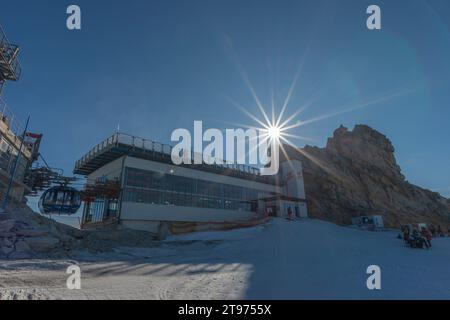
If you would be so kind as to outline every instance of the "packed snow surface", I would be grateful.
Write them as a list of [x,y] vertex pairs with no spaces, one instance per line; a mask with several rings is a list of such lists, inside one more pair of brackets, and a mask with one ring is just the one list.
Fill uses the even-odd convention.
[[[266,299],[450,299],[450,238],[434,238],[432,250],[411,249],[398,239],[396,231],[371,232],[340,226],[317,220],[295,220],[275,219],[265,225],[252,228],[217,232],[205,232],[171,237],[157,246],[148,248],[118,248],[112,253],[91,254],[81,251],[74,260],[42,260],[0,261],[0,298],[37,299]],[[79,264],[82,271],[82,290],[67,290],[66,285],[66,268],[73,263]],[[369,290],[365,284],[369,275],[365,272],[370,265],[378,265],[381,269],[381,290]]]

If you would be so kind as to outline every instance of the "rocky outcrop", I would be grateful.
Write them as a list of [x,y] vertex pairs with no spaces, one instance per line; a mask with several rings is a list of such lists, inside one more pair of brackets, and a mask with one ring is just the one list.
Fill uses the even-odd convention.
[[335,131],[333,137],[329,138],[325,148],[307,146],[294,152],[303,162],[306,191],[309,206],[310,216],[342,224],[351,224],[351,216],[373,214],[379,214],[384,216],[385,224],[389,226],[398,226],[405,223],[424,222],[440,224],[444,227],[450,226],[450,201],[437,193],[418,187],[406,181],[394,156],[394,148],[391,142],[387,137],[365,125],[356,125],[352,132],[342,126]]
[[93,252],[109,251],[118,246],[150,246],[155,245],[155,239],[154,235],[143,231],[137,231],[122,229],[90,231],[76,229],[69,226],[58,223],[34,212],[30,208],[25,205],[19,205],[15,204],[10,206],[7,214],[0,214],[0,258],[19,259],[46,257],[70,257],[71,254],[79,250],[85,250]]

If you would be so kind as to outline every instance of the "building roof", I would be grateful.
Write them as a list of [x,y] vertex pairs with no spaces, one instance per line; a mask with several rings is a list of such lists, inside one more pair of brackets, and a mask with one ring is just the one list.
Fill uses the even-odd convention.
[[[122,133],[116,133],[93,148],[79,160],[75,164],[74,174],[84,175],[88,175],[107,164],[125,155],[148,160],[170,164],[173,164],[171,158],[172,150],[172,146],[156,142],[146,139]],[[193,169],[255,181],[268,184],[276,184],[276,176],[261,176],[258,168],[242,165],[231,164],[217,165],[209,165],[205,164],[199,165],[182,164],[181,166]]]

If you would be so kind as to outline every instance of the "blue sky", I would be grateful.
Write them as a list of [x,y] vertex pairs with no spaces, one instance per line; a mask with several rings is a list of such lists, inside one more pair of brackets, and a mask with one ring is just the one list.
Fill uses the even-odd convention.
[[[395,146],[397,159],[407,179],[413,183],[450,195],[450,128],[448,124],[450,117],[450,31],[450,4],[447,0],[369,1],[358,0],[286,1],[251,0],[211,1],[149,1],[139,0],[117,1],[96,0],[58,1],[1,0],[0,22],[11,40],[22,46],[21,59],[23,74],[20,82],[7,84],[3,98],[23,121],[31,114],[31,129],[44,134],[42,153],[52,166],[65,169],[66,174],[70,174],[76,161],[93,146],[113,133],[119,124],[122,131],[168,143],[172,131],[177,128],[192,128],[193,120],[203,120],[206,127],[226,128],[231,124],[256,124],[229,102],[230,97],[257,115],[256,104],[242,76],[246,74],[263,103],[270,106],[272,88],[279,111],[300,64],[304,63],[286,114],[293,114],[313,96],[315,102],[299,116],[297,120],[305,120],[347,109],[368,101],[378,101],[363,108],[318,121],[295,129],[292,133],[308,137],[314,141],[294,140],[297,145],[310,144],[324,146],[327,138],[341,123],[350,128],[359,123],[367,124],[387,135]],[[82,31],[68,31],[65,25],[66,9],[69,4],[78,4],[82,11]],[[369,31],[366,27],[366,7],[375,3],[382,9],[382,31]]]

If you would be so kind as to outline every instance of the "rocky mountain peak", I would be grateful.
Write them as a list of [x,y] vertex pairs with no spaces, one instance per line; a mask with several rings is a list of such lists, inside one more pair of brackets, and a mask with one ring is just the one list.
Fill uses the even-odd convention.
[[403,180],[404,176],[401,174],[401,170],[396,161],[394,154],[395,150],[391,141],[384,135],[366,125],[356,125],[352,131],[341,125],[339,128],[334,131],[333,137],[329,138],[326,146],[325,151],[331,158],[344,158],[352,163],[356,163],[370,167],[376,167],[384,171],[389,175]]
[[384,216],[387,225],[397,226],[404,223],[417,222],[430,222],[446,224],[450,224],[450,210],[449,201],[438,194],[411,184],[406,181],[395,158],[395,149],[391,141],[384,135],[366,125],[356,125],[351,131],[343,125],[339,127],[328,140],[325,148],[307,146],[301,150],[300,157],[303,163],[306,191],[311,216],[346,224],[350,222],[352,216],[371,214],[380,214]]

